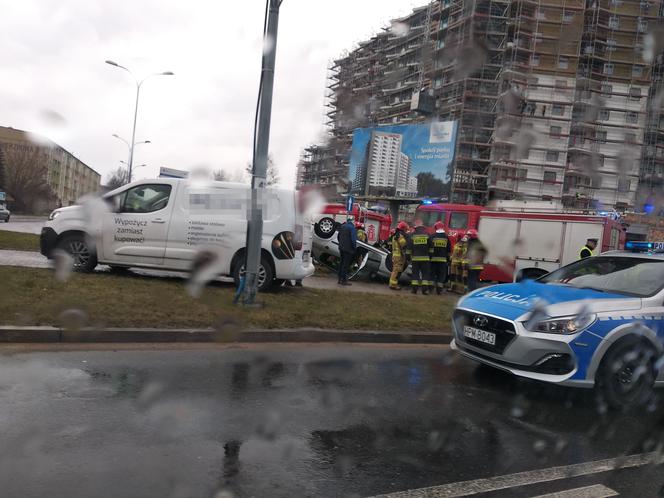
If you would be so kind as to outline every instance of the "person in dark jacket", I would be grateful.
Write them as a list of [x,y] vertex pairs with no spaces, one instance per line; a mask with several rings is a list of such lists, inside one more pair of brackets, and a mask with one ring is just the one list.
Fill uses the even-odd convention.
[[434,224],[435,233],[431,236],[430,261],[431,282],[436,289],[436,293],[440,295],[445,288],[447,282],[448,272],[448,261],[450,253],[450,245],[448,237],[445,232],[444,225],[440,220]]
[[411,290],[415,295],[421,286],[423,295],[427,295],[430,284],[429,279],[430,253],[431,243],[430,238],[426,230],[421,221],[416,221],[415,226],[415,230],[409,240],[409,246],[412,257],[411,270],[412,274],[411,283]]
[[357,235],[355,227],[353,223],[349,218],[341,225],[338,231],[338,240],[340,256],[338,275],[338,284],[347,286],[351,285],[348,281],[348,270],[355,254],[357,246]]

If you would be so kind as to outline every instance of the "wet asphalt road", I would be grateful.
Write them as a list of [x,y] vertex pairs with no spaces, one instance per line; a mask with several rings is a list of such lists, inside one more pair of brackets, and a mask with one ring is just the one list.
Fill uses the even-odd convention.
[[[579,391],[520,381],[491,369],[479,368],[442,347],[311,345],[230,346],[214,345],[207,347],[170,346],[166,348],[97,346],[103,350],[35,351],[17,346],[3,347],[0,364],[0,497],[211,497],[224,489],[234,496],[368,496],[579,463],[653,451],[664,443],[664,408],[656,405],[630,414],[600,413],[590,391]],[[512,488],[477,496],[533,496],[583,486],[603,484],[623,496],[656,496],[664,482],[664,466],[652,465]]]

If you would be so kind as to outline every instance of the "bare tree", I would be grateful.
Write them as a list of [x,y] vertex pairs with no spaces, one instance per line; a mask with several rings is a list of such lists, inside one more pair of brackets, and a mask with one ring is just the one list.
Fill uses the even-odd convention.
[[[273,160],[272,156],[268,156],[267,164],[266,181],[266,186],[271,186],[275,185],[279,183],[280,179],[279,173]],[[247,166],[245,170],[248,175],[249,181],[251,181],[252,169],[252,164],[247,162]]]
[[106,183],[106,187],[110,190],[113,190],[129,183],[129,176],[128,169],[124,167],[120,166],[114,170]]
[[33,145],[4,145],[2,151],[2,157],[4,174],[3,187],[8,194],[14,199],[14,210],[21,212],[33,212],[37,210],[43,210],[48,208],[48,204],[54,200],[55,195],[47,180],[48,176],[48,158],[46,150]]

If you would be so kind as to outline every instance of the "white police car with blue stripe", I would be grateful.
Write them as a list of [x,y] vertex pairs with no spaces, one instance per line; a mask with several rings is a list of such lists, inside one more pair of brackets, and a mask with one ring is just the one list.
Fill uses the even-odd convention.
[[664,347],[664,243],[644,242],[627,242],[625,251],[613,251],[574,262],[537,280],[498,285],[479,289],[461,299],[453,315],[454,335],[452,348],[471,359],[527,378],[577,387],[597,387],[606,402],[614,406],[631,405],[649,400],[655,382],[664,382],[664,376],[660,375],[661,358]]

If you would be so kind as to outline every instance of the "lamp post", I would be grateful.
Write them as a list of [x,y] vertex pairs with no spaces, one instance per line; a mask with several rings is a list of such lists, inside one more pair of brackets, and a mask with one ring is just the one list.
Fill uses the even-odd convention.
[[171,76],[175,74],[170,71],[150,74],[141,80],[138,80],[128,68],[110,60],[106,60],[105,62],[110,65],[117,67],[126,71],[132,76],[136,84],[136,96],[134,116],[131,141],[129,144],[129,174],[128,172],[129,179],[131,182],[134,151],[135,141],[135,137],[140,90],[143,83],[149,78],[153,76]]
[[[124,143],[125,143],[128,148],[128,152],[130,158],[131,155],[131,145],[128,141],[116,134],[111,135],[120,140]],[[150,139],[145,141],[137,142],[133,145],[149,144],[151,143]],[[120,161],[125,164],[129,165],[129,160],[128,158],[128,162]],[[129,178],[129,181],[131,181],[131,178]]]

